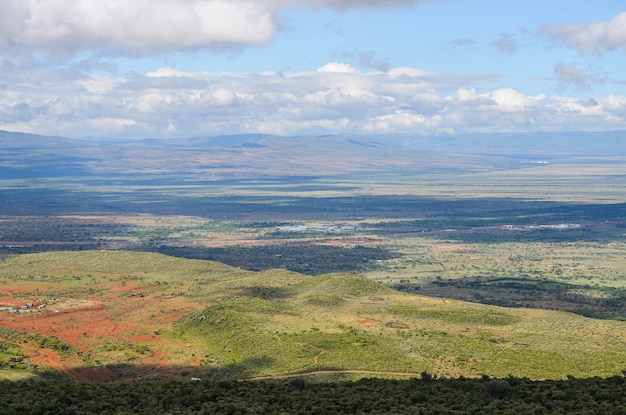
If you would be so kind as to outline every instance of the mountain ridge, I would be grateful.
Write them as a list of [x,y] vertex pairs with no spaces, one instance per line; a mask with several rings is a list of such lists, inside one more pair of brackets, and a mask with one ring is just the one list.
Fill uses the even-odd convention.
[[139,174],[156,175],[186,173],[207,175],[211,177],[250,176],[336,175],[362,173],[441,172],[445,171],[470,173],[484,171],[514,169],[550,163],[598,163],[626,156],[626,131],[589,133],[579,132],[510,134],[480,134],[446,137],[396,136],[388,135],[356,136],[349,135],[309,136],[284,136],[261,134],[244,134],[227,136],[124,140],[75,139],[0,131],[0,178],[41,177],[58,177],[63,175],[63,167],[68,165],[67,176],[83,176],[109,174]]

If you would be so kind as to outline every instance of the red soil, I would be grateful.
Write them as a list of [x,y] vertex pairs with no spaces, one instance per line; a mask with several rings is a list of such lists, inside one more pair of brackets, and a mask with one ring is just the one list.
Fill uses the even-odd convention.
[[0,297],[0,306],[5,306],[18,307],[25,304],[23,301],[10,297]]
[[[29,314],[12,313],[0,310],[0,326],[27,332],[53,336],[77,348],[79,352],[75,355],[67,358],[62,358],[49,349],[41,349],[35,344],[22,345],[31,362],[42,367],[48,367],[65,374],[71,378],[84,381],[110,381],[118,376],[104,365],[108,363],[125,363],[119,360],[121,356],[133,355],[133,364],[149,368],[153,371],[165,369],[173,364],[166,356],[165,342],[158,334],[160,330],[170,327],[175,320],[201,306],[200,304],[190,304],[182,297],[164,300],[148,293],[156,287],[141,285],[126,285],[122,286],[109,286],[106,296],[86,298],[58,298],[56,302],[48,304],[44,309],[32,308]],[[101,348],[109,342],[122,345],[128,342],[132,344],[144,344],[150,349],[149,353],[142,354],[131,349],[106,352]],[[25,299],[23,291],[18,299],[7,296],[0,298],[0,304],[19,306],[31,301]],[[18,290],[3,288],[2,293],[10,295]],[[182,355],[180,363],[185,363],[191,356]],[[137,292],[142,292],[143,296],[131,296]],[[100,360],[95,367],[93,359]],[[175,344],[179,340],[167,340]]]

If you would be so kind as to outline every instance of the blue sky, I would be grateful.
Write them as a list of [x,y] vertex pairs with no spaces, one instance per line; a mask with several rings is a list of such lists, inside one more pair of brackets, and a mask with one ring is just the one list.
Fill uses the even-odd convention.
[[442,135],[479,132],[584,130],[591,131],[626,129],[626,7],[621,0],[509,0],[147,0],[0,0],[0,129],[72,137],[172,137],[247,133],[294,134],[390,134]]

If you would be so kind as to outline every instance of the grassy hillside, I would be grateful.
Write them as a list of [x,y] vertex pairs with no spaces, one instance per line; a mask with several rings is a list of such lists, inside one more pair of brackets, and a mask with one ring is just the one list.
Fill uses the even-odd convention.
[[30,314],[0,311],[0,335],[4,352],[0,352],[0,361],[5,369],[40,372],[47,368],[79,380],[147,379],[165,376],[235,379],[294,374],[350,371],[365,376],[417,376],[423,372],[449,377],[490,375],[547,378],[611,376],[626,368],[626,322],[594,320],[563,312],[505,308],[399,293],[367,279],[348,274],[329,274],[313,277],[276,269],[259,272],[244,271],[213,262],[182,259],[147,253],[88,251],[7,256],[0,259],[0,306],[15,306],[33,302]]

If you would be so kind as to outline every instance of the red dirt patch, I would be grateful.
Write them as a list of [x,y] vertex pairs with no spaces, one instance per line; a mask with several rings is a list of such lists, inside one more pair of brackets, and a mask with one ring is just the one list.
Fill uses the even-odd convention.
[[[120,363],[119,359],[133,359],[132,364],[152,367],[159,370],[172,365],[166,354],[165,341],[158,336],[161,330],[171,327],[172,323],[183,315],[203,305],[191,303],[182,297],[170,299],[166,301],[156,299],[154,295],[138,296],[119,296],[121,292],[135,292],[157,287],[141,285],[113,285],[102,295],[81,298],[59,297],[54,303],[50,302],[44,310],[33,309],[33,313],[23,314],[0,311],[0,326],[30,333],[52,336],[77,348],[80,352],[72,357],[62,358],[49,349],[40,349],[36,344],[23,346],[32,363],[58,371],[73,379],[88,381],[107,381],[120,377],[104,366],[110,363],[115,364]],[[8,305],[17,306],[26,304],[28,295],[22,294],[19,299],[9,297],[1,299]],[[144,344],[149,348],[150,353],[141,353],[127,345]],[[109,352],[104,349],[108,345],[124,348]],[[181,355],[179,364],[189,360],[191,356]],[[3,287],[2,291],[8,294],[18,290]],[[169,346],[178,340],[167,340]]]
[[14,293],[22,293],[26,291],[25,289],[21,288],[14,288],[8,289],[10,288],[6,288],[4,289],[0,289],[0,294],[10,296],[8,297],[12,297]]
[[18,307],[24,304],[24,301],[10,297],[4,297],[0,298],[0,306],[5,306]]

